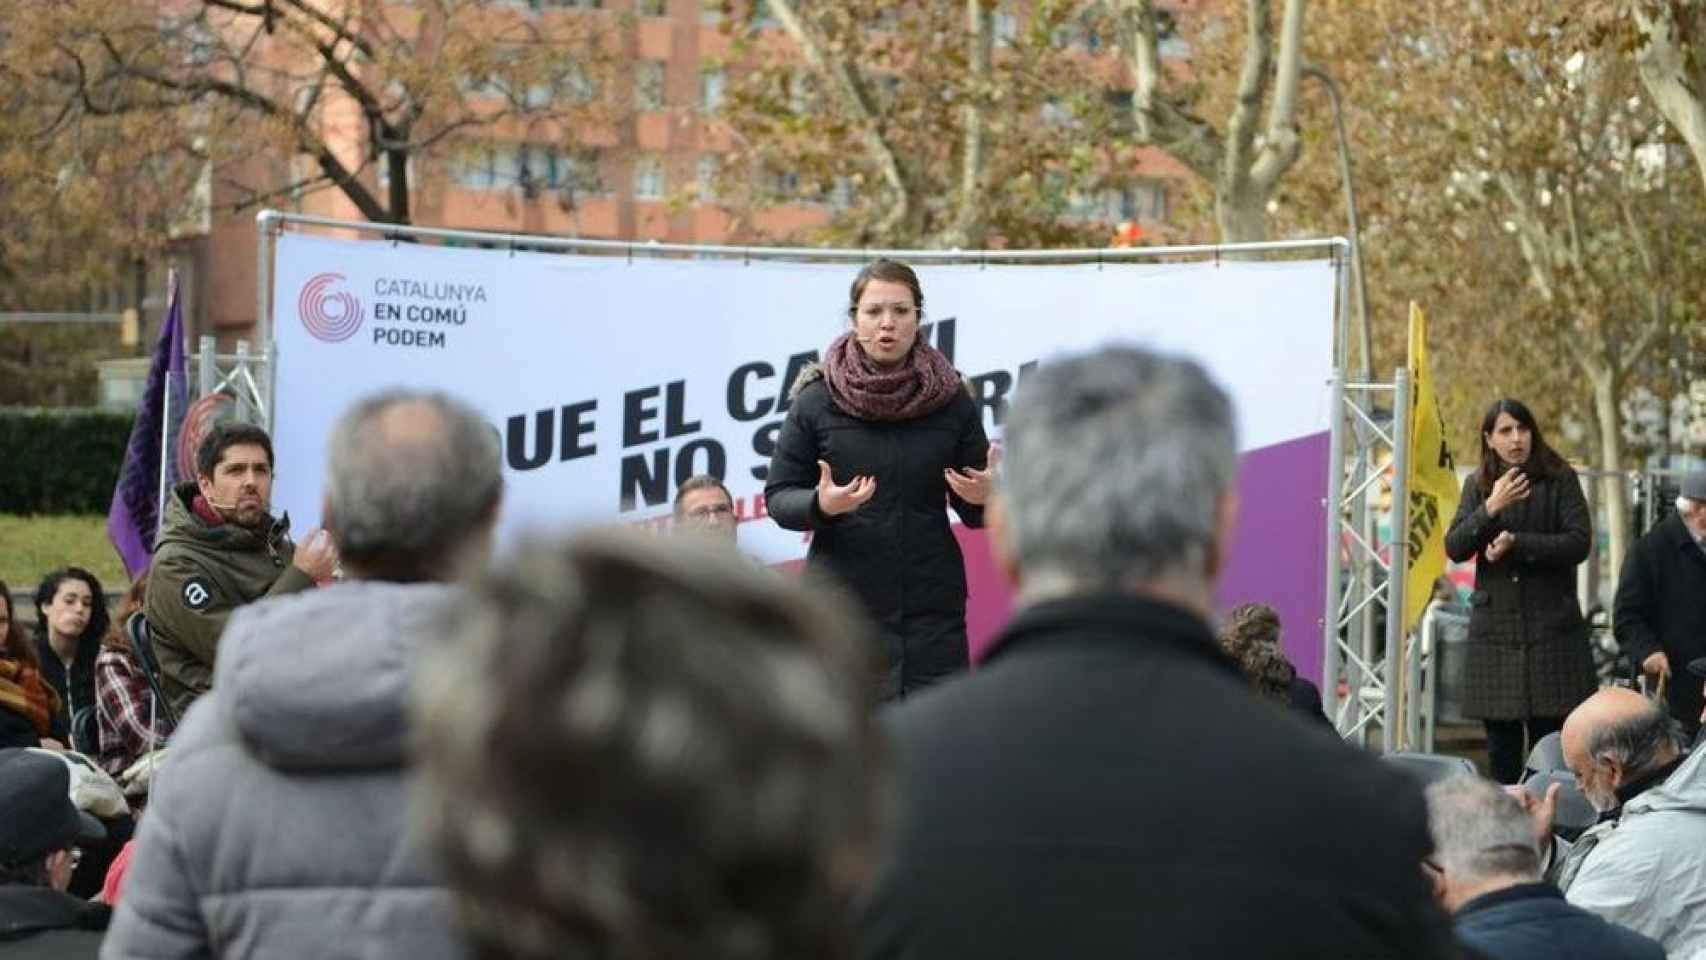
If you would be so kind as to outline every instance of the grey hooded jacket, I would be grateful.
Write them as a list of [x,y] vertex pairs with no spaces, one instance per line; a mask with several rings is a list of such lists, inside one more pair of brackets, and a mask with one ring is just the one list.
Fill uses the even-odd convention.
[[454,587],[354,581],[243,607],[233,615],[221,644],[212,693],[198,701],[173,739],[153,792],[102,957],[397,958],[432,960],[466,955],[454,933],[452,901],[408,827],[407,693],[419,652],[441,634],[456,598]]
[[1659,941],[1673,960],[1706,960],[1706,843],[1706,752],[1697,750],[1663,781],[1626,803],[1620,817],[1593,826],[1572,845],[1562,844],[1546,877],[1558,885],[1570,903]]

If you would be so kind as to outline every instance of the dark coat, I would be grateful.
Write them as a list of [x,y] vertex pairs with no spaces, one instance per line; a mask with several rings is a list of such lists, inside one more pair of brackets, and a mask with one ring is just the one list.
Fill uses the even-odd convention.
[[17,885],[0,885],[0,955],[10,960],[68,960],[97,957],[110,915],[110,909],[103,904],[91,903],[52,889]]
[[1637,541],[1624,560],[1615,602],[1613,620],[1616,638],[1637,669],[1649,655],[1664,651],[1674,674],[1666,688],[1672,713],[1692,730],[1699,721],[1703,707],[1701,682],[1685,673],[1688,662],[1706,655],[1706,556],[1687,529],[1680,516],[1673,513]]
[[92,636],[83,638],[79,644],[76,657],[68,675],[63,662],[52,648],[45,628],[39,631],[35,642],[43,680],[57,693],[61,708],[52,716],[52,736],[93,757],[99,754],[99,744],[71,743],[71,720],[86,706],[92,710],[96,707],[95,690],[95,664],[100,648],[100,638]]
[[[821,378],[801,388],[782,427],[767,477],[767,512],[786,530],[813,530],[807,565],[828,573],[848,586],[867,612],[880,637],[888,669],[883,691],[885,698],[898,697],[964,669],[969,659],[964,622],[967,590],[963,557],[945,514],[949,503],[968,527],[982,527],[984,510],[952,495],[943,476],[946,468],[985,467],[988,444],[979,408],[967,392],[960,392],[944,407],[916,419],[892,422],[867,422],[839,409]],[[821,513],[816,496],[819,458],[829,463],[836,483],[847,483],[860,474],[876,478],[875,498],[853,512],[832,518]]]
[[[1466,716],[1496,720],[1564,717],[1597,688],[1587,629],[1576,598],[1576,568],[1589,554],[1592,531],[1587,505],[1574,471],[1532,482],[1530,496],[1489,518],[1475,474],[1466,478],[1457,512],[1445,539],[1446,552],[1455,563],[1478,557],[1471,607],[1462,707]],[[1486,562],[1484,551],[1502,530],[1515,535],[1515,547],[1497,563]]]
[[1331,727],[1331,722],[1325,713],[1320,690],[1314,683],[1300,676],[1294,676],[1286,690],[1286,703],[1289,708],[1314,723]]
[[900,792],[889,861],[882,869],[863,923],[861,955],[868,960],[1014,958],[1362,958],[1455,956],[1446,915],[1435,905],[1418,864],[1431,848],[1423,796],[1405,776],[1257,697],[1201,618],[1176,607],[1116,593],[1041,602],[1017,614],[976,672],[895,709],[887,716]]
[[1492,960],[1665,960],[1665,950],[1657,941],[1607,921],[1594,914],[1569,904],[1555,886],[1545,883],[1531,883],[1503,889],[1470,900],[1461,907],[1455,919],[1455,930],[1461,942]]

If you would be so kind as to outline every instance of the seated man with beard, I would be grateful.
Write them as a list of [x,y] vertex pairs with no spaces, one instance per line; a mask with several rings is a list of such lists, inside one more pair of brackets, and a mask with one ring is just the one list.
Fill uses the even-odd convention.
[[1551,823],[1555,790],[1542,802],[1529,802],[1542,848],[1552,850],[1546,879],[1556,884],[1570,903],[1660,941],[1670,956],[1693,957],[1706,948],[1706,777],[1701,752],[1685,758],[1680,746],[1680,729],[1664,708],[1627,689],[1607,688],[1592,696],[1569,715],[1561,732],[1565,761],[1602,819],[1572,844],[1551,840]]

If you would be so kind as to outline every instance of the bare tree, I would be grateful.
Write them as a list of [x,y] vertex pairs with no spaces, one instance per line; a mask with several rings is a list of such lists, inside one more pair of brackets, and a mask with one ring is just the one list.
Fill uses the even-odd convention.
[[[1114,31],[1101,4],[1047,0],[1028,6],[1022,16],[995,0],[965,0],[952,4],[913,0],[851,0],[830,5],[768,0],[755,10],[749,3],[730,3],[727,22],[737,39],[732,65],[739,74],[721,116],[737,146],[721,194],[754,207],[803,199],[829,202],[840,207],[824,238],[841,242],[972,248],[990,245],[1104,241],[1113,227],[1093,200],[1137,185],[1128,114],[1109,94],[1126,88],[1109,53]],[[803,180],[794,196],[764,195],[767,171]],[[774,30],[752,19],[765,11],[774,19]]]
[[86,124],[118,116],[152,116],[173,148],[198,154],[240,207],[327,186],[339,190],[365,219],[409,223],[412,161],[446,151],[453,144],[549,124],[554,138],[571,141],[574,123],[597,118],[599,77],[612,67],[601,24],[570,12],[535,13],[497,0],[420,0],[410,5],[356,0],[334,5],[310,0],[196,0],[162,5],[73,0],[47,5],[21,0],[0,0],[0,19],[13,31],[4,70],[60,104],[51,133],[73,135]]
[[1217,234],[1222,242],[1261,241],[1268,237],[1268,206],[1285,174],[1296,164],[1302,148],[1297,128],[1298,91],[1303,55],[1306,0],[1284,0],[1276,43],[1272,0],[1246,0],[1241,62],[1233,105],[1223,131],[1191,110],[1191,101],[1178,78],[1169,77],[1160,53],[1160,20],[1154,0],[1115,0],[1125,52],[1135,83],[1131,98],[1139,141],[1165,150],[1213,188]]

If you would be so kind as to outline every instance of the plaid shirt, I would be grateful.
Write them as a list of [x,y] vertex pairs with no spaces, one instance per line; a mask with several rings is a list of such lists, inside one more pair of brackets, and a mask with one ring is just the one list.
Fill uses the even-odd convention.
[[129,651],[103,646],[96,660],[97,709],[100,741],[99,765],[115,778],[149,750],[163,745],[172,729],[164,716],[153,717],[154,727],[151,737],[150,723],[154,697],[139,665]]

